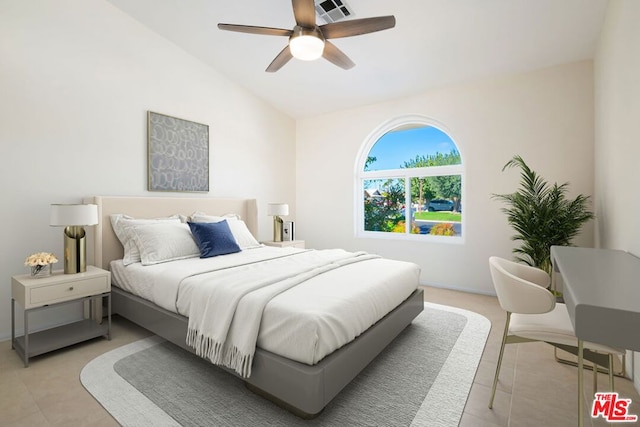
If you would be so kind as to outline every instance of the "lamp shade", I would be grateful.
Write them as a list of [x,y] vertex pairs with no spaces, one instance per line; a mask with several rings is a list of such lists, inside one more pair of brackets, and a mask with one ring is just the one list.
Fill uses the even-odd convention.
[[270,216],[287,216],[289,213],[289,208],[288,204],[284,203],[269,203],[267,207],[267,215]]
[[98,224],[98,212],[97,205],[91,204],[52,204],[50,212],[50,226],[86,226]]

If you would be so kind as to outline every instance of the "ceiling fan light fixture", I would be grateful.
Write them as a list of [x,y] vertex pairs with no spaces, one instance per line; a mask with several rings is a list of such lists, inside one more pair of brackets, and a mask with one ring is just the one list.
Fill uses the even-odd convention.
[[293,34],[290,39],[289,44],[292,56],[298,59],[308,61],[316,60],[322,56],[324,49],[324,40],[321,34],[315,29],[312,30],[296,27]]
[[309,61],[318,59],[322,56],[324,48],[324,41],[314,36],[309,35],[305,35],[294,38],[290,41],[290,47],[292,55],[297,59]]
[[396,22],[393,15],[364,18],[341,22],[333,22],[318,26],[316,17],[319,8],[331,12],[338,8],[347,10],[342,12],[346,15],[351,15],[343,0],[291,0],[296,24],[292,30],[269,27],[219,23],[218,28],[222,30],[262,35],[289,37],[289,43],[276,56],[264,71],[271,73],[276,72],[293,58],[307,61],[311,61],[321,57],[343,69],[348,70],[355,66],[355,63],[336,46],[327,40],[355,36],[380,31],[394,27]]

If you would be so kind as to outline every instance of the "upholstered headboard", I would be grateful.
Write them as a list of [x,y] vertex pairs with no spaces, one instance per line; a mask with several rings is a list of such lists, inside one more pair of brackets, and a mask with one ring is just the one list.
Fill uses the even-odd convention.
[[110,261],[123,258],[123,247],[113,231],[110,220],[110,214],[125,214],[135,218],[150,218],[171,216],[175,214],[190,215],[197,211],[205,212],[210,215],[222,215],[232,213],[240,215],[253,235],[257,237],[257,203],[255,199],[199,198],[151,197],[130,197],[94,196],[85,198],[84,202],[96,204],[98,208],[99,225],[87,229],[93,229],[93,244],[89,250],[89,261],[98,267],[108,269]]

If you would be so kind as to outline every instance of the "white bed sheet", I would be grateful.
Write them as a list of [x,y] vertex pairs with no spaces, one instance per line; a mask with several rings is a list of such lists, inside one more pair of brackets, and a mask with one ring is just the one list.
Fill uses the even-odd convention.
[[[420,270],[416,264],[379,258],[352,264],[321,274],[274,297],[265,307],[258,337],[257,346],[263,349],[293,360],[312,365],[355,338],[387,314],[408,297],[418,287]],[[261,247],[223,256],[204,259],[187,259],[150,266],[143,266],[138,263],[125,267],[120,260],[111,262],[112,277],[115,285],[129,292],[146,299],[170,311],[186,316],[189,311],[191,287],[189,276],[198,271],[208,271],[214,268],[225,268],[282,256],[292,256],[305,250],[291,248]],[[167,276],[173,277],[174,286],[161,288],[155,285],[160,282],[167,283]]]

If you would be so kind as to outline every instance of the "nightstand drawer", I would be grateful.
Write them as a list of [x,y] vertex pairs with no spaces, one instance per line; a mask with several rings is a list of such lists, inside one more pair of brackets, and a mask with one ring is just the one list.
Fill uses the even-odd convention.
[[108,276],[87,278],[83,280],[71,281],[65,283],[53,284],[48,286],[36,287],[30,289],[28,306],[32,306],[42,304],[54,303],[96,294],[103,292],[107,292],[110,290]]

